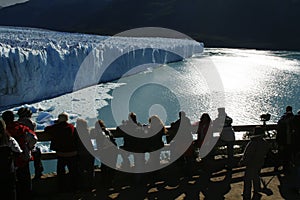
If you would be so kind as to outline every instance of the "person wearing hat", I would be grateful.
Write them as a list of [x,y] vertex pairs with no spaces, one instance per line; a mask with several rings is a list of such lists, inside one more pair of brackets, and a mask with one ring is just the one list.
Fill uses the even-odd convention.
[[28,107],[22,107],[18,109],[17,114],[19,117],[18,122],[19,122],[27,126],[33,131],[35,131],[36,127],[36,123],[31,120],[32,112]]
[[245,148],[243,156],[240,162],[240,165],[245,165],[246,167],[244,176],[243,199],[244,200],[249,200],[251,199],[251,195],[252,183],[254,188],[253,195],[257,197],[261,196],[260,191],[261,190],[260,179],[259,175],[262,167],[263,167],[265,158],[270,148],[269,144],[264,138],[265,133],[262,127],[258,126],[257,128],[256,126],[252,135],[250,135],[250,141]]
[[[57,123],[56,123],[47,127],[43,130],[51,136],[51,141],[50,150],[56,151],[57,157],[57,167],[58,189],[60,192],[64,192],[70,190],[74,191],[77,190],[78,184],[77,180],[78,170],[78,154],[79,138],[77,130],[74,125],[68,122],[68,113],[64,112],[58,115]],[[64,182],[65,169],[66,165],[68,167],[69,173],[71,180],[70,184],[66,185]],[[66,188],[66,186],[71,186],[71,188]]]
[[[18,121],[19,122],[24,125],[28,127],[30,130],[35,131],[36,129],[36,123],[31,119],[32,115],[32,111],[27,107],[22,107],[18,109],[17,114],[19,116]],[[40,179],[42,175],[43,169],[44,171],[43,165],[41,159],[41,150],[36,144],[35,146],[32,150],[32,154],[33,158],[35,173],[34,179]]]

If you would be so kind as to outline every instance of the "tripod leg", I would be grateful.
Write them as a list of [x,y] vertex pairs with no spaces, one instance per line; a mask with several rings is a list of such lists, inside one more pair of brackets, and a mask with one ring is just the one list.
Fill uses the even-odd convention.
[[267,183],[260,177],[261,183],[262,183],[264,188],[268,188],[267,187],[269,184],[273,179],[276,175],[273,175],[269,180]]
[[267,189],[267,185],[264,180],[260,177],[259,177],[261,182],[263,185],[264,190],[266,187]]

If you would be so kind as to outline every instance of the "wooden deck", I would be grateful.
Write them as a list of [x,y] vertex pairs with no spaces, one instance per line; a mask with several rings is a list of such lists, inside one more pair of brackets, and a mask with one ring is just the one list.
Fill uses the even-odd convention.
[[[240,154],[235,154],[235,165],[232,170],[226,170],[225,165],[225,160],[222,155],[222,151],[216,151],[218,155],[214,156],[213,159],[209,159],[199,163],[193,163],[190,169],[191,175],[187,176],[187,169],[184,169],[181,163],[176,162],[160,170],[144,174],[131,174],[115,170],[109,182],[105,173],[99,169],[95,169],[95,175],[93,180],[82,180],[93,184],[89,189],[73,192],[58,193],[57,186],[56,174],[46,174],[39,180],[33,180],[33,189],[34,199],[43,200],[47,200],[84,199],[88,200],[105,199],[126,200],[133,199],[144,200],[161,199],[165,200],[174,199],[178,200],[189,199],[194,200],[201,199],[210,200],[227,199],[229,200],[242,199],[241,195],[243,188],[243,174],[244,168],[237,165],[240,158]],[[279,171],[275,170],[274,165],[276,161],[274,157],[269,157],[266,161],[265,165],[261,173],[261,178],[266,185],[261,192],[261,197],[257,198],[262,200],[285,199],[300,200],[300,198],[295,189],[291,186],[296,176],[292,172],[285,174],[279,169]],[[243,126],[233,126],[235,132],[245,132],[252,131],[256,125],[247,125]],[[50,141],[50,136],[43,132],[37,132],[40,141]],[[47,160],[56,158],[56,153],[44,153],[42,158]],[[234,142],[242,148],[247,144],[248,140],[238,140]],[[271,131],[276,130],[276,124],[266,125],[266,129]],[[123,137],[114,129],[110,129],[115,137]],[[276,145],[273,145],[273,149],[276,156]],[[267,139],[273,144],[275,139]],[[220,148],[221,144],[217,144],[214,148]]]

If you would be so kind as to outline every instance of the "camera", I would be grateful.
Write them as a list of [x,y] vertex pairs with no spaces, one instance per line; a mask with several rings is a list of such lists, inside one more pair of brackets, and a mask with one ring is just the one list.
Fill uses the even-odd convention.
[[269,121],[271,116],[268,112],[267,114],[264,114],[260,115],[260,120],[264,122]]

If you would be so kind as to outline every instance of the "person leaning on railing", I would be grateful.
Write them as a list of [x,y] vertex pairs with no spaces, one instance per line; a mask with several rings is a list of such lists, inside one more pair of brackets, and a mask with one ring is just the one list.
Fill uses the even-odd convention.
[[[19,117],[18,122],[19,122],[28,127],[30,130],[35,131],[36,129],[36,124],[35,122],[31,120],[32,112],[29,108],[25,107],[20,107],[17,113],[17,114]],[[34,165],[35,174],[34,179],[40,179],[42,175],[43,170],[43,165],[41,161],[41,150],[36,144],[32,150],[32,153]]]
[[90,131],[86,120],[79,117],[76,121],[76,127],[77,131],[80,136],[80,139],[78,143],[78,162],[79,176],[80,180],[79,182],[80,188],[84,190],[88,190],[92,188],[93,187],[94,173],[94,165],[95,159],[93,155],[92,154],[94,150],[90,135]]
[[119,151],[118,152],[118,148],[116,148],[117,144],[116,145],[115,139],[109,130],[107,129],[105,124],[103,120],[97,120],[95,123],[95,127],[90,130],[91,137],[96,139],[96,156],[97,154],[100,159],[101,163],[101,174],[102,180],[101,182],[106,189],[110,187],[111,187],[112,184],[114,180],[115,171],[113,165],[116,166],[116,163]]
[[[51,141],[50,150],[56,151],[57,157],[57,167],[58,189],[61,193],[67,191],[70,189],[74,191],[77,190],[78,184],[77,176],[78,172],[78,151],[79,139],[77,130],[72,124],[68,123],[68,114],[64,112],[59,114],[57,122],[54,124],[45,128],[45,132],[51,136]],[[64,174],[66,173],[65,169],[66,165],[68,167],[69,173],[71,177],[71,183],[70,181],[71,188],[66,188],[66,184],[64,184]]]
[[220,107],[222,108],[218,108],[218,116],[213,122],[214,131],[219,132],[220,134],[220,141],[224,144],[226,145],[227,151],[227,168],[230,169],[233,167],[234,157],[234,147],[235,135],[234,131],[232,127],[232,122],[233,122],[232,118],[228,116],[226,112],[224,107]]

